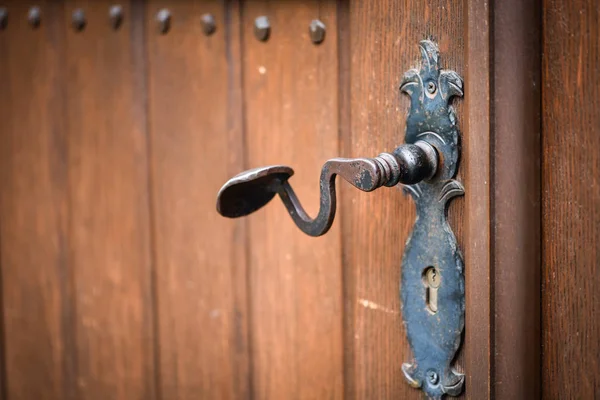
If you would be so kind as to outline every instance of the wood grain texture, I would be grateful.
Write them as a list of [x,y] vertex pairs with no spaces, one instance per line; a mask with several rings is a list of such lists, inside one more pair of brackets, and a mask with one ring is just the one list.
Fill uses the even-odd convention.
[[490,34],[491,14],[490,3],[486,0],[474,0],[465,3],[467,37],[465,51],[467,70],[465,77],[465,112],[464,127],[463,172],[465,180],[465,254],[466,313],[464,345],[467,389],[466,398],[477,399],[492,398],[493,343],[493,269],[491,249],[492,243],[492,172],[491,168],[492,116],[491,112],[492,80],[491,60],[492,54]]
[[[114,31],[108,22],[109,1],[67,1],[64,8],[64,32],[68,78],[66,84],[65,111],[67,139],[67,154],[69,187],[68,254],[75,295],[75,341],[77,348],[77,399],[137,399],[150,400],[155,398],[154,374],[149,207],[144,65],[143,16],[139,11],[140,2],[134,3],[138,13],[126,2],[122,3],[127,19],[119,30]],[[85,10],[87,22],[86,28],[78,33],[70,24],[72,11],[79,7]]]
[[[215,211],[216,195],[221,185],[231,176],[243,169],[243,140],[241,126],[241,90],[239,10],[237,5],[214,1],[193,1],[181,0],[169,2],[151,1],[147,7],[150,130],[151,134],[153,212],[154,218],[158,323],[159,372],[157,378],[163,399],[234,399],[249,398],[249,384],[246,306],[246,234],[244,220],[226,220]],[[159,34],[154,18],[157,11],[166,6],[173,16],[169,34]],[[200,18],[203,13],[213,13],[218,28],[212,36],[205,36],[201,29]]]
[[[350,187],[343,191],[343,213],[342,218],[344,263],[346,360],[353,367],[346,372],[346,399],[363,399],[422,398],[422,392],[411,388],[404,379],[401,369],[402,363],[412,359],[400,313],[399,285],[401,260],[406,240],[415,220],[413,201],[396,187],[391,189],[383,188],[373,193],[362,193]],[[342,157],[372,157],[383,151],[390,151],[405,141],[403,133],[409,100],[398,91],[403,72],[417,65],[421,58],[418,46],[420,39],[433,38],[440,46],[442,66],[464,74],[463,7],[462,2],[450,1],[434,2],[394,1],[362,2],[350,1],[349,20],[349,75],[347,79],[350,85],[350,130],[342,132],[343,148]],[[462,206],[462,199],[452,201],[451,213]],[[460,239],[458,220],[454,217],[452,226]],[[458,102],[458,118],[461,125],[460,99]]]
[[544,4],[543,23],[543,118],[542,205],[543,219],[542,326],[543,336],[542,377],[543,397],[548,399],[565,398],[596,398],[600,396],[600,324],[599,313],[600,295],[598,289],[600,282],[597,265],[600,258],[597,244],[600,239],[600,157],[597,150],[600,145],[600,108],[598,104],[600,89],[598,82],[600,59],[600,9],[595,1],[579,0],[575,1],[545,0]]
[[492,140],[493,184],[493,257],[494,361],[492,388],[494,399],[538,399],[541,391],[540,370],[541,335],[540,326],[541,222],[540,188],[541,172],[540,166],[541,152],[540,140],[541,124],[541,8],[537,0],[509,0],[495,3],[493,15],[494,22],[493,101],[494,132]]
[[64,157],[67,146],[67,138],[63,116],[64,112],[65,55],[62,4],[44,1],[37,4],[44,10],[43,22],[38,29],[31,29],[26,19],[28,4],[16,0],[3,3],[9,11],[9,22],[5,30],[0,31],[0,263],[2,270],[2,298],[4,337],[3,350],[3,398],[14,400],[45,399],[73,399],[75,384],[74,301],[71,285],[68,242],[68,199],[67,164]]
[[[293,167],[297,173],[290,181],[310,216],[317,215],[320,170],[326,160],[339,155],[338,128],[338,69],[336,7],[334,2],[322,1],[285,2],[249,1],[243,4],[242,17],[244,55],[243,62],[244,95],[248,167],[284,163]],[[280,201],[276,199],[264,209],[249,217],[249,243],[253,393],[255,399],[310,399],[341,398],[343,394],[342,288],[340,226],[336,223],[328,234],[319,238],[308,237],[295,226]],[[260,42],[253,35],[254,18],[267,15],[271,24],[271,36],[267,42]],[[310,41],[308,28],[311,20],[319,18],[327,27],[325,42],[317,46]]]
[[[320,168],[329,157],[373,156],[401,145],[408,99],[397,90],[403,72],[419,63],[418,41],[430,37],[440,44],[442,64],[465,77],[465,100],[455,101],[464,144],[459,178],[465,185],[467,197],[453,200],[448,219],[465,254],[467,297],[465,344],[456,364],[467,373],[466,398],[534,398],[538,396],[539,284],[539,193],[537,120],[539,56],[535,1],[497,3],[493,13],[487,1],[224,1],[125,1],[125,23],[115,32],[108,23],[109,1],[40,2],[43,25],[33,30],[26,22],[27,4],[11,0],[9,26],[0,33],[0,248],[3,346],[0,399],[341,399],[420,398],[422,393],[407,386],[399,367],[411,358],[402,322],[398,289],[402,251],[415,217],[413,202],[396,187],[366,194],[339,182],[340,209],[332,230],[323,238],[309,238],[296,228],[278,200],[247,220],[228,221],[215,213],[215,194],[227,178],[246,168],[286,162],[297,170],[291,182],[310,215],[317,213]],[[594,243],[600,235],[600,192],[595,184],[600,162],[591,149],[598,147],[598,110],[599,10],[591,1],[545,0],[544,62],[543,265],[544,398],[590,398],[600,394],[597,304]],[[309,41],[308,24],[317,17],[327,25],[326,41],[317,47]],[[254,18],[265,14],[271,21],[271,38],[261,43],[253,35]],[[158,32],[154,14],[165,6],[172,12],[171,30],[165,36]],[[80,33],[71,28],[71,13],[77,6],[84,8],[89,25]],[[205,37],[199,22],[203,13],[215,15],[217,33]],[[574,360],[581,363],[576,373],[565,366]]]

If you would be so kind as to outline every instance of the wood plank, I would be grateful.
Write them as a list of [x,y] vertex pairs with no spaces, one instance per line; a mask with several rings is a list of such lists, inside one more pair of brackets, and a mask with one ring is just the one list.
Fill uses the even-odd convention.
[[2,271],[3,343],[3,392],[0,397],[7,399],[73,399],[75,384],[74,306],[72,289],[71,270],[68,260],[67,167],[64,157],[66,146],[63,99],[65,83],[62,4],[44,1],[37,3],[43,11],[43,21],[38,29],[32,29],[26,18],[29,4],[17,1],[3,2],[9,13],[9,24],[0,34],[0,264]]
[[[216,194],[226,179],[243,169],[243,144],[241,110],[241,89],[239,12],[238,5],[229,2],[180,0],[169,2],[152,1],[148,3],[146,19],[148,23],[149,100],[152,164],[152,183],[157,285],[158,335],[160,370],[157,376],[163,399],[228,399],[249,398],[249,381],[247,332],[246,249],[246,233],[244,220],[226,220],[215,211]],[[171,28],[167,34],[159,34],[154,20],[156,12],[163,7],[168,7],[172,15]],[[216,32],[211,36],[204,36],[199,19],[203,13],[213,13],[217,24]]]
[[597,150],[600,145],[600,119],[598,73],[600,62],[600,11],[597,2],[589,0],[564,1],[560,0],[545,0],[543,4],[543,68],[542,209],[543,222],[542,321],[542,393],[544,398],[592,398],[600,396],[600,321],[598,314],[600,304],[598,262],[600,255],[597,244],[600,239],[600,184],[598,180],[600,168],[600,157]]
[[493,398],[506,399],[532,399],[541,398],[540,361],[541,343],[540,320],[541,227],[540,184],[541,79],[541,7],[537,0],[510,0],[495,3],[493,15],[494,21],[494,78],[493,101],[494,129],[492,141],[493,183],[493,275],[494,282],[493,307],[494,361],[492,385]]
[[[405,382],[400,366],[412,358],[402,321],[398,288],[400,277],[400,265],[406,239],[415,219],[414,203],[397,188],[381,189],[373,193],[362,193],[350,187],[343,191],[342,227],[343,231],[346,338],[346,358],[351,367],[345,375],[347,399],[399,398],[413,399],[422,398],[422,392],[412,388]],[[412,1],[397,2],[391,1],[366,2],[354,0],[350,2],[350,77],[350,111],[351,131],[342,131],[344,147],[341,155],[353,157],[372,157],[383,151],[390,151],[404,141],[403,133],[409,100],[398,91],[403,72],[420,62],[419,41],[430,37],[439,43],[443,66],[464,74],[464,10],[461,2],[445,1],[432,3]],[[452,227],[461,241],[460,218],[451,218]],[[452,203],[451,214],[460,212],[463,201],[459,198]],[[459,122],[462,126],[461,100],[456,101]],[[471,189],[466,181],[467,192]]]
[[[76,300],[75,322],[77,354],[77,399],[155,399],[154,377],[152,296],[146,123],[143,30],[143,15],[140,11],[141,2],[122,2],[126,17],[121,28],[115,31],[108,23],[108,11],[111,1],[85,1],[69,1],[65,3],[63,32],[66,42],[66,70],[68,74],[66,101],[67,152],[69,185],[69,261],[72,267]],[[71,14],[78,6],[84,10],[87,21],[86,28],[78,33],[71,25]]]
[[476,399],[491,398],[491,379],[493,364],[492,304],[493,270],[491,250],[492,243],[491,196],[492,191],[491,158],[492,124],[491,105],[491,83],[492,77],[490,32],[491,16],[490,3],[486,0],[477,0],[465,3],[466,13],[466,63],[468,67],[465,77],[465,92],[464,149],[463,171],[465,179],[465,253],[466,312],[464,348],[465,353],[467,398]]
[[[339,156],[338,129],[338,69],[336,4],[327,1],[285,2],[247,1],[242,9],[244,94],[248,167],[282,163],[292,166],[297,173],[290,181],[310,216],[316,215],[319,196],[319,179],[321,167],[328,158]],[[306,236],[293,223],[278,199],[273,204],[249,217],[249,241],[252,366],[254,397],[258,399],[304,399],[341,398],[343,394],[342,285],[340,225],[337,221],[328,234],[317,239]],[[271,24],[271,35],[266,43],[258,41],[253,34],[254,18],[267,15]],[[326,40],[317,46],[310,41],[308,30],[311,20],[319,18],[326,26]]]

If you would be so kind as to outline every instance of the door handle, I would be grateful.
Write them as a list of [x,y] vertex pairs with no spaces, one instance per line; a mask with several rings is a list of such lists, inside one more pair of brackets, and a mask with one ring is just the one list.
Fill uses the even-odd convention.
[[460,343],[464,322],[465,303],[464,292],[463,259],[446,217],[447,204],[451,198],[464,194],[464,188],[454,177],[457,171],[460,151],[457,120],[450,103],[451,97],[463,95],[461,78],[456,72],[439,68],[439,49],[432,41],[424,40],[419,45],[422,57],[421,70],[411,69],[404,74],[400,90],[410,97],[411,103],[406,123],[405,142],[390,153],[383,153],[373,158],[336,158],[328,160],[322,168],[320,179],[320,209],[314,220],[307,215],[289,182],[294,169],[283,165],[268,166],[245,171],[227,181],[217,194],[217,211],[223,216],[233,218],[245,216],[264,206],[278,194],[296,225],[309,236],[321,236],[328,231],[334,220],[336,208],[335,177],[339,175],[356,188],[368,192],[384,186],[404,185],[405,191],[412,195],[416,205],[417,217],[403,254],[401,285],[402,313],[414,361],[402,365],[402,372],[410,385],[423,390],[429,397],[440,398],[446,394],[455,396],[461,393],[464,382],[464,375],[455,371],[451,365]]
[[418,141],[414,144],[405,144],[396,148],[393,153],[383,153],[374,158],[336,158],[328,160],[323,166],[320,177],[320,210],[314,219],[309,217],[302,206],[288,180],[294,173],[293,169],[287,166],[279,165],[258,168],[242,172],[227,182],[218,193],[217,210],[221,215],[233,218],[247,215],[266,205],[276,194],[280,196],[295,224],[305,233],[311,236],[321,236],[329,230],[335,217],[336,203],[335,176],[340,176],[355,187],[363,191],[370,192],[382,186],[394,186],[399,183],[414,184],[433,177],[437,169],[438,155],[433,146],[425,141]]

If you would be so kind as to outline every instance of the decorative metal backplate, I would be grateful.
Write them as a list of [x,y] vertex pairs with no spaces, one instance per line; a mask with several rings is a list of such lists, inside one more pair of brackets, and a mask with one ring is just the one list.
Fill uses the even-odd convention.
[[234,218],[248,215],[263,207],[278,194],[296,225],[309,236],[324,235],[332,225],[336,208],[335,176],[339,175],[361,191],[372,191],[383,186],[393,186],[402,182],[416,203],[417,218],[403,254],[401,292],[403,316],[414,360],[402,366],[405,377],[412,386],[422,389],[431,398],[441,398],[444,394],[459,395],[464,383],[464,376],[453,370],[451,364],[459,345],[464,324],[465,299],[464,294],[463,261],[454,236],[447,222],[447,204],[451,198],[464,194],[463,186],[454,178],[459,160],[459,134],[454,113],[449,103],[453,96],[462,96],[462,80],[456,72],[440,69],[438,47],[432,42],[427,40],[419,43],[423,59],[420,70],[410,70],[404,75],[401,90],[410,96],[411,104],[406,126],[405,144],[399,146],[391,153],[383,153],[374,158],[330,159],[323,166],[320,179],[320,207],[317,217],[311,218],[305,211],[288,181],[293,174],[292,168],[281,165],[269,166],[242,172],[225,183],[217,195],[217,210],[224,216]]
[[410,95],[411,103],[407,121],[405,143],[414,143],[418,140],[426,140],[437,149],[442,165],[435,177],[417,184],[404,186],[406,192],[411,194],[416,204],[417,218],[412,232],[406,244],[402,262],[401,298],[403,316],[409,342],[414,356],[413,361],[402,366],[405,377],[412,386],[420,388],[429,396],[437,399],[446,394],[456,396],[462,391],[464,376],[453,369],[451,365],[460,344],[464,323],[465,306],[463,269],[464,263],[454,235],[447,221],[447,204],[454,197],[464,194],[463,186],[454,178],[459,162],[459,133],[455,114],[449,103],[453,96],[463,96],[462,80],[456,72],[440,69],[438,48],[432,41],[426,40],[419,43],[423,61],[420,70],[412,69],[405,73],[400,90]]

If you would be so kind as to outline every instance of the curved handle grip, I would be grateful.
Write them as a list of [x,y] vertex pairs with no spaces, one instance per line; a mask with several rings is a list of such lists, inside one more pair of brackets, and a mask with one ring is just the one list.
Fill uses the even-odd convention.
[[437,172],[438,158],[436,150],[427,142],[419,141],[414,144],[400,145],[393,153],[383,153],[374,158],[356,158],[352,159],[336,158],[327,161],[322,168],[320,179],[320,207],[317,217],[313,219],[308,216],[288,181],[294,172],[292,168],[280,165],[257,168],[243,172],[229,180],[219,191],[217,201],[217,211],[223,216],[233,218],[245,216],[259,209],[268,203],[276,194],[280,196],[295,224],[305,233],[311,236],[321,236],[329,230],[335,217],[336,204],[335,178],[337,174],[358,189],[369,192],[383,186],[393,186],[399,183],[414,184],[432,177]]

